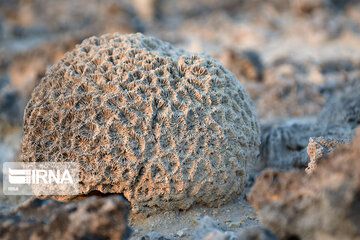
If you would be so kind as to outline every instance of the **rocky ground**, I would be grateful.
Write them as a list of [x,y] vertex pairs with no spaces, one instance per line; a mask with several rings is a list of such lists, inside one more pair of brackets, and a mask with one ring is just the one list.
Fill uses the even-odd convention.
[[[76,45],[89,36],[113,32],[129,33],[138,32],[153,36],[190,51],[205,53],[221,61],[237,78],[246,89],[253,102],[262,130],[258,172],[248,176],[247,190],[228,204],[215,208],[196,206],[187,211],[166,212],[150,216],[142,216],[129,212],[128,223],[132,230],[131,239],[360,239],[359,210],[360,203],[359,166],[359,130],[355,130],[360,124],[360,2],[353,0],[299,0],[295,1],[277,0],[266,1],[206,0],[141,0],[107,1],[5,0],[0,2],[0,162],[16,161],[22,133],[23,111],[34,87],[38,84],[48,68]],[[109,237],[116,240],[130,232],[126,227],[127,205],[120,196],[94,197],[64,204],[47,200],[30,199],[23,203],[29,197],[0,195],[0,236],[9,239],[24,235],[11,235],[21,231],[49,238],[53,224],[74,220],[70,216],[88,214],[95,224],[83,221],[87,228],[83,228],[79,225],[64,227],[68,238],[94,238]],[[40,216],[38,206],[56,209]],[[104,227],[114,229],[108,233],[102,232]],[[113,222],[100,221],[114,216]],[[54,228],[54,239],[61,229]],[[91,210],[92,203],[96,205],[95,210]]]

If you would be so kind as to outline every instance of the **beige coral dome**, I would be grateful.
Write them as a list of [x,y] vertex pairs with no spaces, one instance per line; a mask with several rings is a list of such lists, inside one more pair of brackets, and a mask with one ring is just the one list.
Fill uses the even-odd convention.
[[146,211],[181,209],[186,209],[195,204],[215,206],[228,202],[243,191],[246,177],[256,163],[259,153],[260,135],[259,124],[251,101],[245,90],[232,74],[216,60],[205,55],[191,53],[154,38],[138,34],[123,35],[116,33],[86,39],[72,51],[68,52],[59,62],[53,65],[35,89],[25,111],[24,122],[24,134],[22,142],[20,159],[25,162],[42,162],[46,161],[77,162],[80,166],[80,191],[83,195],[95,190],[105,193],[122,193],[130,201],[133,211]]

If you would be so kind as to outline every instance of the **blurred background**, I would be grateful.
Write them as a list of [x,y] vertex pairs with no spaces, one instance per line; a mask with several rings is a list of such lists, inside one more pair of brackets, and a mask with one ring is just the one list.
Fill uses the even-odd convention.
[[156,37],[191,51],[205,53],[218,59],[237,76],[238,80],[244,85],[253,101],[262,126],[294,122],[312,122],[328,102],[341,98],[345,90],[354,82],[359,82],[360,70],[360,1],[356,0],[223,0],[63,0],[0,0],[0,162],[14,161],[21,138],[23,111],[33,89],[44,75],[49,67],[82,40],[90,36],[113,32],[130,33],[139,32]]

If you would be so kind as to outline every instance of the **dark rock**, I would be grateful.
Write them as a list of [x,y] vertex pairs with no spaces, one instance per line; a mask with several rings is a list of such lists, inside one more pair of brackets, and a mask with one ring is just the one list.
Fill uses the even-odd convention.
[[329,100],[324,108],[320,114],[319,113],[318,121],[327,124],[346,124],[353,128],[357,127],[360,123],[360,79],[356,79],[347,84],[340,96],[334,96]]
[[128,239],[131,231],[127,226],[128,204],[121,195],[111,195],[103,198],[90,197],[76,202],[71,202],[65,203],[50,199],[41,200],[36,198],[30,199],[16,209],[12,210],[4,215],[0,215],[0,238],[3,239],[63,239]]
[[355,137],[352,142],[342,146],[319,161],[318,166],[312,174],[308,175],[302,171],[297,171],[281,172],[274,170],[267,170],[258,177],[248,197],[249,201],[257,211],[261,223],[272,231],[281,239],[359,239],[360,235],[360,180],[359,176],[360,168],[360,128],[357,128]]
[[337,138],[338,140],[343,139],[349,141],[351,137],[352,133],[351,129],[340,125],[330,125],[326,127],[319,124],[295,124],[291,125],[266,126],[262,128],[261,144],[261,162],[262,166],[259,166],[259,169],[269,167],[279,169],[289,169],[294,167],[305,168],[310,161],[307,151],[307,147],[309,142],[309,138],[314,137],[323,137],[321,136]]

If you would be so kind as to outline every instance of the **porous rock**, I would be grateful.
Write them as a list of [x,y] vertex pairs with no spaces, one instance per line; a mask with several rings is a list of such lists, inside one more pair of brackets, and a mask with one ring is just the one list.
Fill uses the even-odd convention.
[[34,91],[25,111],[24,122],[24,135],[22,142],[20,159],[25,162],[45,161],[76,162],[80,163],[80,194],[86,194],[95,190],[105,193],[123,193],[131,203],[132,210],[145,212],[157,209],[186,209],[195,204],[214,206],[228,202],[243,190],[247,173],[253,168],[259,153],[259,128],[252,104],[244,89],[232,74],[217,61],[205,55],[197,55],[177,48],[165,42],[139,34],[123,35],[115,33],[86,39],[51,68]]
[[101,198],[91,197],[75,202],[64,203],[51,199],[38,199],[36,198],[30,199],[20,206],[4,215],[0,215],[0,238],[3,239],[62,239],[126,239],[130,236],[130,229],[127,225],[128,203],[119,195],[112,195]]
[[[270,167],[278,169],[289,169],[294,167],[301,168],[308,167],[308,172],[311,171],[310,168],[315,167],[317,161],[328,152],[336,147],[335,141],[339,143],[349,142],[353,135],[353,129],[360,123],[360,96],[359,98],[360,86],[359,81],[350,81],[344,85],[339,93],[333,93],[321,112],[315,120],[315,123],[288,124],[272,125],[264,125],[262,129],[261,144],[261,162],[263,167]],[[319,145],[313,141],[323,141]]]
[[309,138],[310,140],[310,147],[311,149],[312,139],[319,137],[337,139],[337,141],[342,142],[350,141],[352,136],[352,131],[349,127],[340,125],[332,125],[324,126],[320,124],[292,124],[290,125],[283,125],[265,126],[262,128],[261,143],[261,162],[262,166],[258,168],[261,168],[269,167],[284,170],[296,167],[299,168],[305,168],[312,158],[312,154],[310,151],[310,159],[308,154]]
[[319,161],[318,166],[312,174],[308,175],[302,171],[297,171],[281,172],[274,170],[267,170],[258,177],[248,197],[249,201],[257,211],[261,223],[272,231],[281,239],[360,239],[359,225],[360,213],[360,202],[359,198],[360,190],[360,180],[359,176],[360,168],[360,127],[355,132],[355,136],[351,143],[345,144],[339,147],[334,151]]
[[307,152],[310,158],[310,162],[305,170],[308,174],[312,173],[317,166],[318,161],[324,157],[327,154],[332,151],[336,149],[336,147],[337,147],[345,142],[343,139],[336,139],[329,137],[314,137],[316,138],[311,138],[309,139],[309,143],[307,147]]

